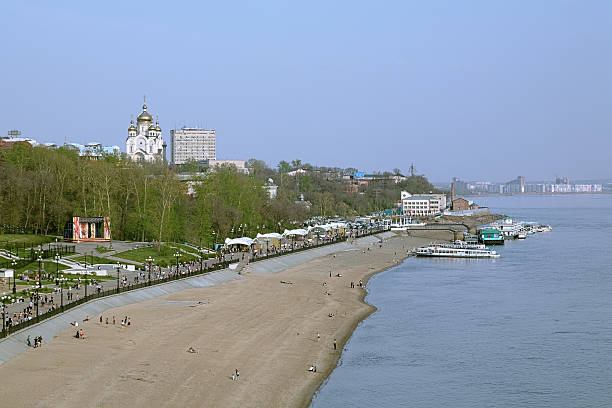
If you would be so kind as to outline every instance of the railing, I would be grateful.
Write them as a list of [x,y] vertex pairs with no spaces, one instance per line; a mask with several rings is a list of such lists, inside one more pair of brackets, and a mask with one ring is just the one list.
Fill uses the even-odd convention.
[[113,288],[99,291],[94,289],[94,293],[88,295],[68,303],[63,303],[63,292],[60,298],[60,306],[53,310],[49,310],[42,314],[35,316],[28,320],[15,324],[10,327],[6,326],[0,333],[0,339],[18,331],[43,321],[57,314],[62,313],[92,300],[135,290],[164,283],[172,281],[191,277],[226,268],[230,265],[230,261],[224,261],[208,267],[206,269],[180,273],[174,273],[165,277],[123,286],[119,285]]
[[[180,273],[178,271],[163,278],[152,279],[139,283],[124,286],[118,285],[113,288],[99,291],[95,290],[93,294],[89,294],[77,300],[64,304],[63,301],[63,292],[61,293],[60,306],[30,319],[13,325],[9,327],[3,325],[3,329],[0,333],[0,338],[4,338],[11,334],[43,321],[60,313],[67,311],[92,300],[131,291],[172,281],[196,276],[223,269],[228,268],[229,264],[235,262],[235,260],[223,261],[207,267],[193,271]],[[251,258],[249,262],[254,262],[268,259],[334,244],[347,241],[347,236],[337,237],[332,241],[310,246],[305,246],[298,248],[261,257]],[[354,235],[355,239],[379,233],[384,231],[384,229],[376,229],[378,230],[365,233],[358,233]],[[4,320],[7,317],[2,316]]]
[[[13,254],[25,260],[33,261],[38,259],[39,254],[44,259],[53,257],[58,254],[63,257],[63,256],[70,255],[75,253],[75,245],[60,243],[31,244],[21,243],[13,243],[6,241],[0,241],[0,248]],[[35,247],[40,247],[41,251],[36,250]]]

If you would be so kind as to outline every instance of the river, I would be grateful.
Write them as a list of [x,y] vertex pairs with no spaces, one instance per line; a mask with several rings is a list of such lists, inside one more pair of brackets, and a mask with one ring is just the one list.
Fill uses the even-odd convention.
[[508,215],[516,219],[552,225],[552,232],[537,234],[496,247],[502,258],[489,260],[470,260],[410,258],[400,265],[375,276],[369,281],[367,301],[377,307],[377,311],[360,324],[347,344],[338,366],[314,397],[311,407],[526,407],[610,407],[612,401],[612,195],[583,195],[478,197],[477,202],[494,212]]

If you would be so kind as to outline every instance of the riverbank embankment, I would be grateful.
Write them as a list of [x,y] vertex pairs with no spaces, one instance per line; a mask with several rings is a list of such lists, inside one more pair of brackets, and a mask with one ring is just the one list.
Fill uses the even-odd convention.
[[[80,325],[87,337],[83,340],[75,338],[73,328],[60,331],[54,340],[40,348],[28,350],[0,366],[3,382],[0,397],[10,406],[107,406],[111,407],[168,406],[198,407],[203,406],[305,406],[336,364],[344,344],[360,321],[376,309],[362,301],[367,291],[358,282],[366,283],[369,276],[400,263],[407,251],[432,240],[427,238],[393,237],[380,245],[374,241],[369,246],[354,244],[335,253],[319,257],[273,274],[247,273],[245,278],[214,286],[188,289],[133,304],[108,309],[102,313],[103,323],[99,321],[99,313]],[[129,327],[119,323],[126,315],[132,320]],[[237,382],[231,378],[237,368],[241,374]],[[318,365],[316,374],[307,370],[313,364]],[[36,379],[36,392],[31,392],[31,383]],[[198,353],[187,353],[192,346]],[[114,315],[117,323],[111,324]]]

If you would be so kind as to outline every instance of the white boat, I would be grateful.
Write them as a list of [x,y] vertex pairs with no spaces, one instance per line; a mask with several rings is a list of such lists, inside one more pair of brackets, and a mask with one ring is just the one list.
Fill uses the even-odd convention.
[[456,240],[451,243],[437,243],[432,245],[434,245],[449,248],[456,248],[477,249],[486,249],[486,246],[484,244],[472,243],[468,243],[464,241],[460,240]]
[[521,232],[520,230],[517,236],[517,239],[526,239],[527,237],[527,233],[525,231],[521,230]]
[[461,247],[459,248],[449,246],[450,244],[443,245],[437,244],[433,244],[429,246],[416,249],[416,256],[437,257],[468,258],[499,258],[500,256],[496,251],[488,249],[472,248]]
[[505,217],[501,222],[497,222],[490,224],[492,228],[498,229],[501,235],[505,238],[517,238],[519,234],[523,227],[523,223],[516,223],[509,217]]

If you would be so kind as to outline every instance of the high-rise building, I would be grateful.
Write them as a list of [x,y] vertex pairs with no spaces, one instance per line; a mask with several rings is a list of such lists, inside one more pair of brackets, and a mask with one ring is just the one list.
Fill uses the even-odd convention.
[[159,122],[153,123],[153,117],[147,111],[146,102],[143,106],[143,112],[137,118],[137,126],[134,126],[133,119],[128,129],[128,137],[126,141],[126,152],[129,158],[136,161],[153,161],[166,158],[166,145],[163,140],[162,135],[162,131],[159,126]]
[[190,160],[200,161],[209,160],[216,160],[216,131],[197,128],[190,128],[184,127],[180,129],[174,129],[170,131],[171,141],[171,164],[183,164]]

